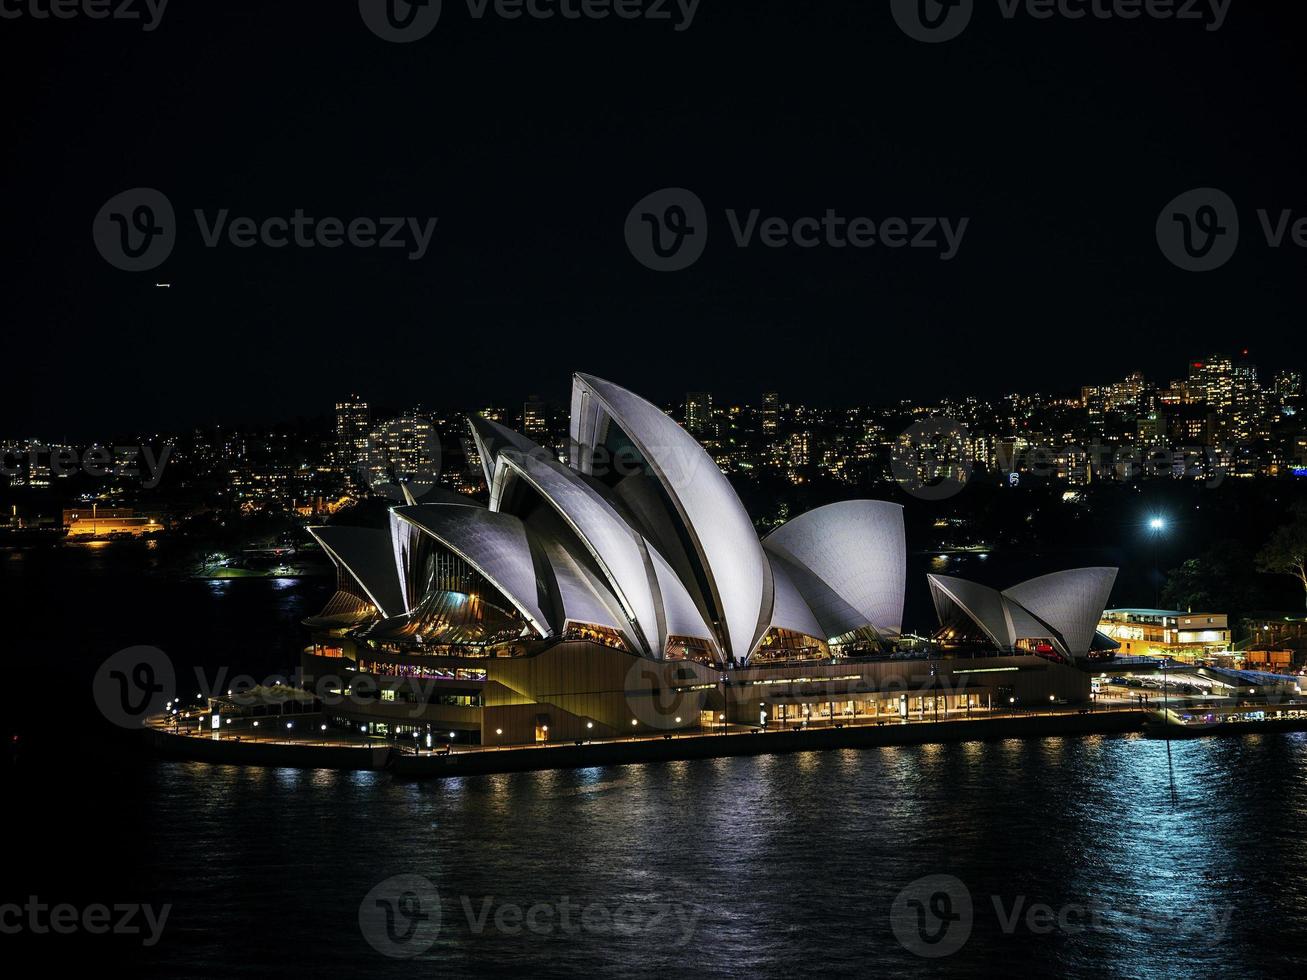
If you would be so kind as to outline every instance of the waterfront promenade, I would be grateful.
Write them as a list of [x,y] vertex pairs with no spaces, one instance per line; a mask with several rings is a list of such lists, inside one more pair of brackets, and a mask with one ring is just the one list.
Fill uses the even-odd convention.
[[817,750],[1011,738],[1125,733],[1141,730],[1150,713],[1135,705],[1113,704],[1090,708],[1066,707],[932,719],[907,719],[781,726],[762,729],[733,725],[722,730],[642,734],[613,739],[491,747],[444,745],[433,748],[324,728],[319,715],[262,718],[257,728],[248,718],[212,731],[208,713],[196,711],[174,727],[171,718],[153,718],[146,728],[153,747],[167,757],[236,764],[348,769],[387,769],[404,778],[442,777]]

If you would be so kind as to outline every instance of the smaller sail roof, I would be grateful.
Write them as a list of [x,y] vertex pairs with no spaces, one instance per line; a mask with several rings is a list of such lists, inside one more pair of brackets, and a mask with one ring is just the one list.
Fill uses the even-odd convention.
[[1002,591],[970,581],[946,576],[929,575],[928,579],[941,623],[951,620],[955,611],[961,611],[986,633],[1000,649],[1010,649],[1023,639],[1047,639],[1067,657],[1082,657],[1094,647],[1097,625],[1100,621],[1117,574],[1116,568],[1093,567],[1067,570],[1032,579]]
[[317,526],[308,529],[337,567],[347,573],[384,616],[398,615],[405,611],[402,590],[394,559],[390,533],[385,530],[340,526]]
[[541,607],[538,595],[536,570],[527,529],[517,517],[472,507],[437,505],[421,505],[397,508],[392,511],[399,519],[409,522],[460,556],[509,600],[541,636],[550,636],[549,618]]

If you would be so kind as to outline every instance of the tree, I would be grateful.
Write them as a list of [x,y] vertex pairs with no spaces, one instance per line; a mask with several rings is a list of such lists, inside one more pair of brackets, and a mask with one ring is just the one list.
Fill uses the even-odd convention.
[[1264,573],[1290,575],[1302,582],[1305,597],[1307,597],[1307,504],[1299,503],[1293,507],[1294,520],[1276,530],[1258,555],[1257,569]]
[[1253,558],[1250,548],[1234,541],[1224,541],[1199,557],[1186,560],[1180,567],[1170,571],[1161,594],[1162,605],[1170,609],[1191,611],[1226,612],[1234,620],[1257,605],[1260,599],[1252,574]]

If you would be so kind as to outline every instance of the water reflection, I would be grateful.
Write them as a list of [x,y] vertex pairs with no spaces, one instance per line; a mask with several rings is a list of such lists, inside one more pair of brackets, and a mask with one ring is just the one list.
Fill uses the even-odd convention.
[[[474,777],[438,782],[402,782],[384,773],[324,773],[176,764],[150,766],[142,790],[151,847],[140,872],[152,893],[173,896],[186,911],[187,943],[153,951],[143,974],[185,973],[188,959],[207,949],[218,955],[237,934],[242,956],[276,959],[288,929],[296,936],[302,967],[348,975],[396,974],[356,934],[357,907],[370,888],[391,874],[422,873],[436,884],[445,903],[438,961],[452,973],[601,975],[623,962],[647,974],[775,975],[796,965],[822,975],[907,974],[933,967],[898,945],[887,912],[902,888],[925,874],[951,874],[966,885],[976,916],[967,946],[943,965],[961,974],[1170,976],[1283,972],[1288,946],[1267,939],[1307,928],[1307,853],[1299,833],[1307,817],[1307,736],[1179,741],[1171,746],[1180,802],[1171,806],[1165,743],[1135,737],[963,743]],[[469,928],[463,905],[554,903],[564,897],[577,906],[664,912],[669,928],[654,933],[498,934]],[[1035,935],[1019,915],[1009,935],[996,915],[1038,904],[1099,914],[1104,928]],[[678,946],[675,909],[694,923],[689,946]]]

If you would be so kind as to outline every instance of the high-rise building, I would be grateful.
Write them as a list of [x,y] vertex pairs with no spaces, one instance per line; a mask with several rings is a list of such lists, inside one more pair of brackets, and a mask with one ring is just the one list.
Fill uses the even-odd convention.
[[367,454],[367,467],[370,483],[374,488],[404,482],[430,483],[434,481],[439,463],[439,445],[431,420],[415,411],[410,411],[373,430],[369,437],[369,450]]
[[775,392],[765,392],[762,397],[762,406],[761,427],[764,434],[771,435],[776,434],[779,428],[779,394]]
[[1204,360],[1193,360],[1190,366],[1190,388],[1197,391],[1219,417],[1227,417],[1232,409],[1234,396],[1233,363],[1230,358],[1218,354]]
[[811,458],[811,452],[812,434],[807,430],[793,433],[788,440],[789,460],[790,466],[798,468],[809,465]]
[[1138,411],[1141,405],[1145,381],[1143,374],[1136,370],[1123,381],[1115,383],[1108,387],[1106,393],[1106,407],[1108,411],[1128,414],[1132,414]]
[[537,439],[546,435],[547,431],[547,419],[544,405],[537,396],[533,395],[524,403],[522,417],[522,432],[526,435]]
[[367,458],[371,418],[368,404],[358,394],[351,394],[348,399],[335,403],[335,443],[337,468],[342,471],[353,471],[364,465]]
[[1215,418],[1219,438],[1225,444],[1244,443],[1265,436],[1268,425],[1266,394],[1259,383],[1257,367],[1248,358],[1248,351],[1244,349],[1236,359],[1221,355],[1214,355],[1208,359],[1191,361],[1190,385],[1201,392]]
[[686,429],[696,435],[703,435],[710,434],[712,421],[712,397],[710,392],[691,392],[686,395]]

